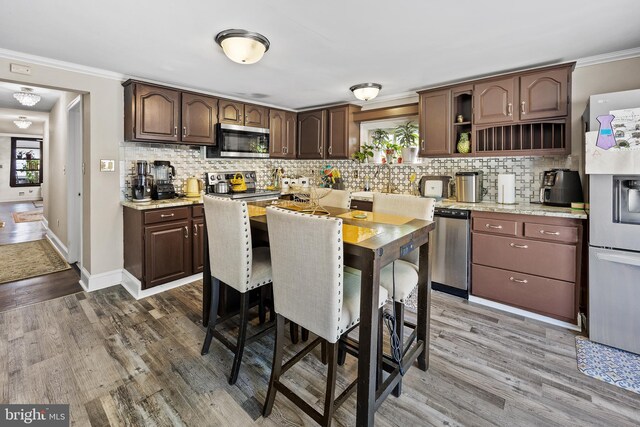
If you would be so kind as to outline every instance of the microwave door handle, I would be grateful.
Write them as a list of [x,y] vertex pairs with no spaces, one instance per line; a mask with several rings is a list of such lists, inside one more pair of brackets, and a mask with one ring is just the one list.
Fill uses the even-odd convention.
[[600,252],[595,255],[599,260],[604,261],[612,262],[626,265],[630,265],[640,267],[640,256],[627,255],[604,253]]

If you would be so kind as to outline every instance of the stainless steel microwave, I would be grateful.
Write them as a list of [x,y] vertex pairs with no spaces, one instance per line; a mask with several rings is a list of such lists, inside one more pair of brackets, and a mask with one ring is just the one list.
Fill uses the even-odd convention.
[[269,129],[226,124],[218,124],[216,127],[216,146],[205,146],[205,159],[226,158],[269,158]]

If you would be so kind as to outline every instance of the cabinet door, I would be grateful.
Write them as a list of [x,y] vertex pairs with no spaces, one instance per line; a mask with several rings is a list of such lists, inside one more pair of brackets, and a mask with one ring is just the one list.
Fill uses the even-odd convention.
[[284,111],[271,109],[269,113],[270,120],[269,125],[269,145],[270,157],[275,158],[283,158],[286,156],[285,149],[286,144],[285,137],[285,122],[286,120]]
[[329,126],[328,137],[327,158],[336,159],[346,159],[348,156],[348,118],[349,114],[347,106],[328,109]]
[[545,71],[533,74],[525,75],[520,78],[520,120],[527,120],[567,116],[568,106],[568,98],[567,94],[568,78],[568,73],[567,69],[559,69]]
[[297,114],[290,112],[285,112],[285,117],[284,140],[285,158],[294,159],[296,158],[296,139],[297,131],[296,133],[297,123]]
[[218,101],[216,98],[186,93],[182,93],[182,132],[181,141],[191,143],[215,145],[215,125],[217,122],[217,113]]
[[306,112],[298,114],[298,144],[297,157],[301,159],[323,159],[326,142],[327,110],[318,110],[316,111]]
[[511,77],[478,84],[475,85],[473,94],[474,102],[474,124],[503,123],[509,123],[514,121],[517,115],[514,110],[518,101],[518,77]]
[[160,141],[177,142],[179,138],[178,133],[180,106],[180,93],[174,90],[141,84],[135,84],[136,111],[135,124],[135,138],[141,140]]
[[220,123],[239,125],[244,125],[244,104],[240,102],[236,102],[228,100],[219,100],[219,113],[218,117]]
[[419,111],[420,144],[419,155],[426,156],[447,155],[452,153],[451,134],[452,123],[451,110],[451,90],[442,90],[440,91],[429,92],[420,94]]
[[269,117],[268,115],[269,111],[267,108],[255,105],[245,104],[244,109],[245,116],[244,117],[244,125],[246,126],[262,128],[269,128]]
[[147,226],[144,231],[145,245],[145,264],[144,285],[145,289],[191,275],[191,241],[189,225],[190,221],[179,221],[153,226]]
[[193,274],[202,272],[204,264],[204,239],[206,239],[206,229],[204,223],[204,219],[194,219],[192,222],[192,272]]

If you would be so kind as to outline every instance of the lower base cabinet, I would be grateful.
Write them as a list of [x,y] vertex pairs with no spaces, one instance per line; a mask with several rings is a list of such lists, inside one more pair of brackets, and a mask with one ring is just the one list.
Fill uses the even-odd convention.
[[140,281],[142,285],[142,289],[146,289],[196,274],[203,271],[203,246],[206,235],[203,210],[202,205],[167,208],[149,210],[139,210],[124,207],[124,266],[126,270]]

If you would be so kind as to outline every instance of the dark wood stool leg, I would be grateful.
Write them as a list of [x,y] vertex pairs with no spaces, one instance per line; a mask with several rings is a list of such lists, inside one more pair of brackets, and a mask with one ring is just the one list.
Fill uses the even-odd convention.
[[301,328],[301,339],[303,342],[307,342],[309,337],[309,332],[307,329],[303,328]]
[[208,354],[213,336],[213,331],[216,323],[219,300],[219,285],[220,283],[218,279],[212,277],[211,289],[211,293],[209,317],[206,336],[203,345],[201,352],[202,356]]
[[343,366],[346,360],[346,355],[347,355],[345,343],[341,340],[339,341],[338,342],[338,357],[337,362],[339,366]]
[[291,342],[296,345],[299,341],[298,325],[291,321],[289,322],[290,328],[290,334]]
[[382,366],[384,338],[384,326],[383,309],[381,308],[378,315],[379,317],[378,328],[379,332],[378,336],[377,359],[377,379],[376,388],[378,388],[383,381],[383,371]]
[[270,379],[267,395],[263,409],[263,416],[268,417],[272,410],[274,404],[276,393],[275,383],[279,381],[282,365],[284,342],[284,317],[280,315],[277,315],[276,322],[276,335],[272,368]]
[[322,340],[321,345],[321,360],[324,365],[327,365],[328,361],[327,360],[327,346],[329,345],[327,341],[326,340]]
[[[395,319],[396,331],[399,341],[399,351],[402,356],[404,349],[404,304],[400,302],[394,302],[395,308]],[[394,389],[392,393],[395,397],[399,397],[402,392],[402,378]]]
[[249,300],[249,292],[241,293],[240,306],[240,326],[238,335],[235,355],[229,380],[229,385],[234,385],[237,380],[241,364],[245,344],[248,322]]
[[259,306],[259,324],[264,324],[266,320],[266,299],[267,291],[266,286],[262,286],[260,289]]
[[324,340],[322,343],[328,354],[328,369],[323,418],[322,426],[330,426],[331,424],[334,411],[336,378],[337,370],[338,343],[328,343]]

